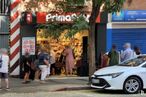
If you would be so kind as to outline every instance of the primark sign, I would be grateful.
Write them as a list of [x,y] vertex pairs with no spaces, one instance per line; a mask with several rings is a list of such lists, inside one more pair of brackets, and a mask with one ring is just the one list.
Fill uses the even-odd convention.
[[69,22],[72,21],[73,18],[78,16],[76,15],[78,14],[72,13],[74,14],[61,15],[57,14],[51,15],[53,14],[47,14],[46,16],[46,20],[47,22],[52,21],[52,22],[55,21],[65,22]]
[[69,12],[63,13],[59,14],[61,13],[49,13],[41,12],[37,12],[37,23],[48,23],[52,22],[65,23],[73,23],[73,21],[75,18],[81,16],[79,15],[83,15],[86,21],[89,21],[90,14],[88,13],[86,13],[82,14],[78,12],[76,13]]

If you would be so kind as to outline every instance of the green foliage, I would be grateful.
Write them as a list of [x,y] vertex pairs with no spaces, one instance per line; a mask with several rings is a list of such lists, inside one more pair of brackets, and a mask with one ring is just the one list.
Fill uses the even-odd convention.
[[56,2],[56,7],[57,9],[61,9],[65,12],[77,12],[80,8],[77,7],[84,6],[85,0],[64,0],[66,1],[61,1],[57,3]]
[[[68,29],[68,34],[67,32],[65,36],[68,38],[71,38],[77,33],[82,31],[83,30],[89,29],[89,24],[85,19],[83,15],[82,15],[79,17],[74,19],[74,23],[72,24],[64,24],[54,23],[50,23],[46,25],[45,23],[45,25],[41,24],[43,25],[38,25],[39,28],[45,28],[44,36],[45,35],[47,37],[49,36],[54,38],[58,38],[64,30]],[[105,11],[109,13],[111,13],[115,12],[120,11],[122,7],[124,2],[126,1],[124,0],[92,0],[93,6],[94,7],[92,11],[92,13],[96,13],[92,15],[97,15],[99,14],[96,8],[98,7],[99,9],[104,3],[103,11]],[[61,9],[65,12],[78,12],[78,6],[83,6],[84,4],[84,0],[63,0],[65,1],[61,1],[56,4],[56,8]],[[97,16],[92,16],[95,17]]]
[[77,6],[82,5],[83,5],[85,0],[66,0],[66,3],[70,5],[71,6],[79,5]]
[[125,1],[126,0],[105,0],[105,5],[104,10],[110,13],[120,11],[123,6],[123,5]]
[[38,25],[38,29],[44,29],[43,35],[46,39],[48,37],[55,38],[55,39],[59,37],[63,31],[69,27],[69,25],[63,25],[56,23],[50,23],[46,24],[40,24]]
[[74,24],[70,27],[69,31],[66,35],[67,38],[71,38],[72,37],[77,33],[82,32],[82,30],[88,30],[89,28],[89,23],[86,21],[84,16],[82,15],[81,14],[78,18],[76,17],[74,21]]
[[65,34],[66,39],[67,38],[71,38],[77,33],[83,31],[81,30],[85,30],[89,29],[89,27],[88,23],[85,19],[83,15],[80,16],[75,18],[73,23],[71,24],[66,24],[52,23],[48,23],[47,25],[45,24],[40,24],[38,25],[38,29],[44,29],[44,31],[43,36],[46,37],[51,37],[56,39],[57,38],[61,35],[64,30],[68,30],[68,33]]

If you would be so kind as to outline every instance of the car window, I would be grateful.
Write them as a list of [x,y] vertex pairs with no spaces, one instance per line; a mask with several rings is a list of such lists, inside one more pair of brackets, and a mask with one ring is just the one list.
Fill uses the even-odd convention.
[[146,62],[146,56],[139,56],[139,57],[126,61],[118,65],[121,66],[130,66],[135,67],[140,65],[144,62]]
[[141,67],[145,67],[146,69],[146,63]]

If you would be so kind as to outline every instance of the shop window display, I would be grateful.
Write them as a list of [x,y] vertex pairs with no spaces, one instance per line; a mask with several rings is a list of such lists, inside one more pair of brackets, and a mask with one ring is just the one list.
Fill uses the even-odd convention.
[[[65,48],[65,46],[69,45],[73,50],[74,55],[75,59],[75,63],[76,65],[77,61],[81,59],[82,51],[83,50],[82,46],[83,40],[82,42],[82,37],[87,36],[88,36],[88,31],[83,31],[79,33],[77,33],[74,37],[74,38],[69,39],[65,38],[65,34],[67,30],[66,29],[63,33],[62,31],[62,35],[57,39],[54,39],[50,37],[47,37],[43,35],[43,28],[42,30],[38,30],[37,33],[37,44],[38,44],[42,47],[47,51],[49,52],[51,49],[54,53],[56,61],[59,60],[60,57],[62,53]],[[64,68],[62,68],[60,71],[63,76],[65,73],[65,72]],[[77,74],[76,70],[76,66],[74,66],[75,68],[73,74],[75,75]],[[61,66],[63,67],[63,65]]]

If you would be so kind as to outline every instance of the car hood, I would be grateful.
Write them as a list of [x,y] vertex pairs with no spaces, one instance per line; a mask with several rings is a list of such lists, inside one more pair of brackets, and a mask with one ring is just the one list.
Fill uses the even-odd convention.
[[111,67],[106,67],[98,70],[93,74],[96,75],[101,75],[115,73],[124,72],[129,70],[130,69],[134,68],[135,67],[131,67],[121,66],[109,66]]

